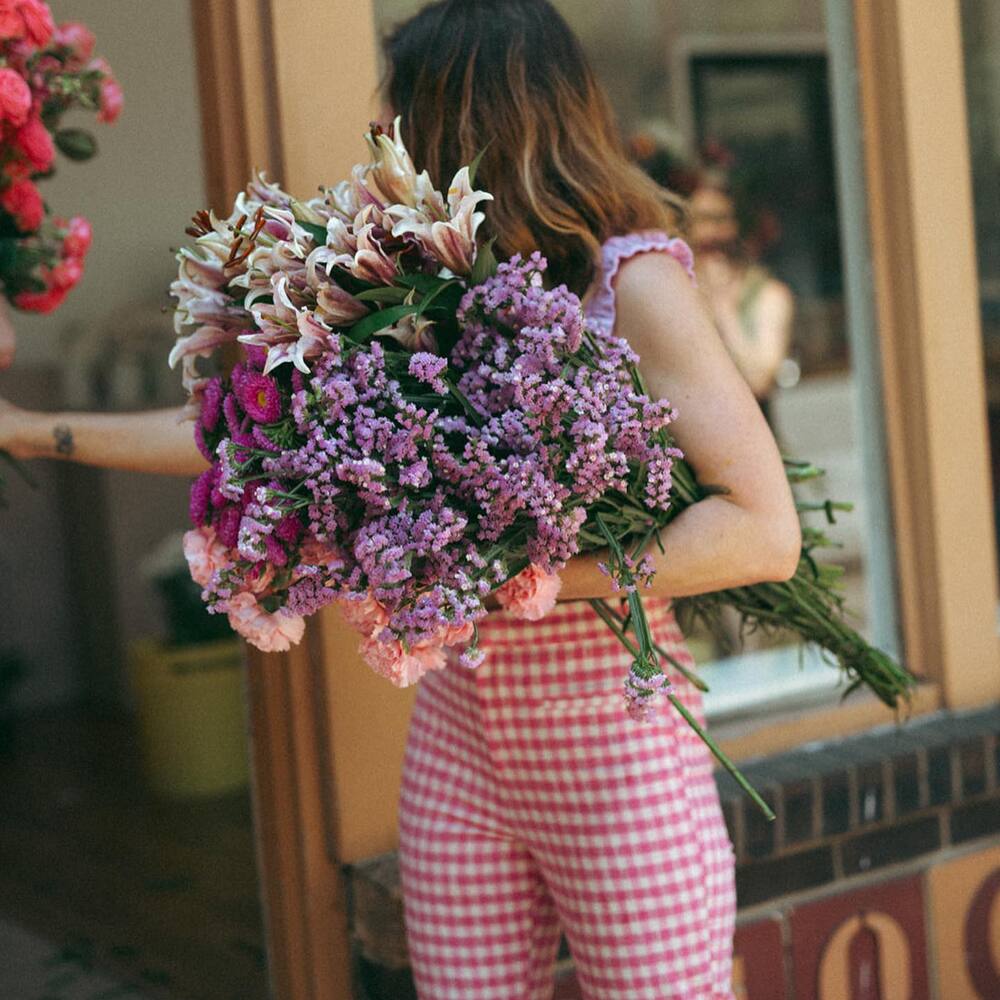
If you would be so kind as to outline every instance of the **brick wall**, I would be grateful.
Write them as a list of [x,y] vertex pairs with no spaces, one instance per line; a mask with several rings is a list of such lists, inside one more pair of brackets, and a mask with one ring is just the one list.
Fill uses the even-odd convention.
[[[991,936],[991,915],[1000,905],[1000,706],[969,713],[948,713],[830,743],[816,744],[747,765],[743,770],[776,812],[776,822],[767,822],[725,773],[717,775],[724,811],[737,856],[737,888],[740,910],[734,979],[738,996],[749,1000],[842,1000],[892,995],[905,982],[909,1000],[997,1000],[1000,996],[1000,943]],[[388,854],[348,870],[360,1000],[404,1000],[415,995],[408,973],[396,858]],[[559,1000],[580,996],[565,948],[557,971]],[[864,992],[882,976],[889,992]]]

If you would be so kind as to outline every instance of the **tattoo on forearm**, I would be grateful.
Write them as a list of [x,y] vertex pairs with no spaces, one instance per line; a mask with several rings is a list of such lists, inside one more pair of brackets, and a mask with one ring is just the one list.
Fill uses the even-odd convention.
[[73,434],[69,426],[65,424],[58,424],[54,427],[52,432],[55,444],[55,451],[60,455],[68,457],[72,455],[75,448],[75,444]]

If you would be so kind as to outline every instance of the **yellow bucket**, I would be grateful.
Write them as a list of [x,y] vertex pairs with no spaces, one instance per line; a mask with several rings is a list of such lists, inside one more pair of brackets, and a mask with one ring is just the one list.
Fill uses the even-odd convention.
[[173,649],[151,640],[142,640],[131,645],[128,658],[131,687],[135,695],[143,762],[149,786],[157,795],[171,799],[197,798],[221,794],[245,787],[249,777],[249,754],[243,690],[242,648],[239,640],[225,640]]

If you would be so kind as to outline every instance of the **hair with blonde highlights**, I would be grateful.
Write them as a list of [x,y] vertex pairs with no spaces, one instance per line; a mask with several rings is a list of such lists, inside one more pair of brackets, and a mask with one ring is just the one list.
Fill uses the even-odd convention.
[[402,116],[403,135],[418,170],[426,168],[437,185],[447,184],[457,169],[483,151],[476,184],[494,194],[487,218],[501,255],[540,250],[548,260],[550,277],[581,293],[589,286],[599,260],[601,243],[611,236],[648,228],[677,232],[684,218],[679,201],[645,175],[627,156],[608,102],[569,26],[548,0],[438,0],[393,30],[384,41],[387,66],[383,92],[394,113]]

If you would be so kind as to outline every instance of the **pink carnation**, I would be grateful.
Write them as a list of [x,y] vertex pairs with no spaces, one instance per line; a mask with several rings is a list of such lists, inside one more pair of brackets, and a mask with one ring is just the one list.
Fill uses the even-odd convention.
[[299,565],[332,568],[338,568],[343,565],[343,555],[335,549],[311,536],[299,546]]
[[388,624],[389,616],[384,606],[369,594],[363,600],[351,599],[340,600],[339,604],[344,618],[353,627],[367,636],[373,636]]
[[275,577],[275,569],[271,564],[262,561],[255,564],[244,576],[249,591],[258,596],[267,593]]
[[257,601],[253,593],[243,592],[230,599],[227,603],[228,616],[231,627],[257,648],[266,652],[283,652],[299,642],[304,634],[305,622],[304,617],[267,612]]
[[560,575],[548,573],[536,565],[531,564],[500,587],[495,593],[501,606],[519,618],[534,621],[541,619],[554,608],[561,585]]
[[226,546],[219,541],[215,530],[211,526],[203,525],[186,532],[183,537],[183,548],[192,578],[203,588],[208,586],[216,572],[230,565],[229,552]]
[[8,67],[1,67],[0,72],[0,120],[18,127],[26,122],[30,112],[32,100],[31,90],[22,76],[14,70]]
[[441,638],[441,643],[445,646],[453,646],[469,642],[473,637],[475,629],[472,622],[467,622],[462,625],[450,625],[444,632]]
[[13,217],[19,230],[23,232],[34,232],[41,225],[44,215],[44,205],[40,193],[34,184],[27,179],[11,184],[0,193],[0,206]]
[[375,672],[389,680],[394,686],[402,688],[415,684],[426,672],[443,668],[446,662],[444,650],[440,646],[432,645],[411,646],[409,652],[405,651],[400,641],[394,640],[386,643],[374,638],[367,638],[361,643],[360,650],[364,659]]

